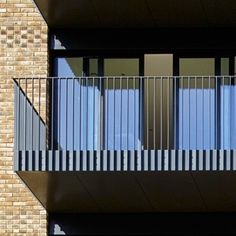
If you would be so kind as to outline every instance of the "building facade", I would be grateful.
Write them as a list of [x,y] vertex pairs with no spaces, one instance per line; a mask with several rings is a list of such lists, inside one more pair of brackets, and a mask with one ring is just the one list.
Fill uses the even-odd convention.
[[13,165],[14,147],[14,98],[12,78],[24,76],[48,76],[48,45],[47,47],[48,28],[32,1],[0,1],[0,34],[1,41],[0,45],[1,89],[1,97],[0,102],[1,110],[0,114],[1,138],[0,144],[1,166],[1,175],[0,179],[1,199],[0,207],[1,211],[0,230],[1,235],[47,235],[47,214],[45,210],[20,179],[14,171]]
[[175,2],[167,1],[82,1],[0,0],[1,48],[0,55],[1,79],[0,146],[1,160],[0,235],[45,235],[50,234],[113,235],[178,235],[235,234],[234,224],[236,217],[236,194],[234,186],[236,179],[236,128],[235,117],[236,95],[235,84],[236,48],[233,35],[236,27],[234,12],[236,5],[233,1],[216,2],[188,1]]

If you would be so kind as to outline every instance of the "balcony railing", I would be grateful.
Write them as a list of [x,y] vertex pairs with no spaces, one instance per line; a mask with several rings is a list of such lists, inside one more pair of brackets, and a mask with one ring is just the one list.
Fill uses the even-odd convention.
[[147,77],[131,76],[127,77],[90,77],[68,78],[20,78],[14,79],[15,85],[15,150],[134,150],[191,150],[236,149],[236,95],[235,76],[188,76],[180,77],[166,76],[162,77],[158,76]]

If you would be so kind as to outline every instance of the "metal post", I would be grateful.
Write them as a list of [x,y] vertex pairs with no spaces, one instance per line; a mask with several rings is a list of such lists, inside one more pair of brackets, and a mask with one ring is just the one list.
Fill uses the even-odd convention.
[[184,148],[184,135],[183,131],[184,133],[183,122],[183,112],[184,108],[183,110],[183,104],[184,90],[184,77],[182,77],[182,106],[181,117],[182,129],[182,133],[181,131],[182,137],[181,136],[182,140],[182,151]]
[[107,115],[106,120],[107,120],[106,125],[106,150],[108,150],[108,136],[109,120],[109,113],[108,109],[109,103],[108,105],[109,99],[109,82],[108,77],[106,78],[107,84],[107,99],[105,99],[106,105],[106,117]]
[[209,82],[208,80],[209,84],[209,147],[211,150],[211,78],[209,75]]
[[66,134],[65,132],[66,139],[66,143],[65,148],[67,152],[68,146],[67,148],[68,139],[67,141],[68,137],[68,78],[66,78],[66,104],[65,102],[66,110],[66,123],[65,121],[66,125],[65,123],[66,127]]
[[81,77],[79,77],[79,128],[78,132],[79,140],[79,150],[83,149],[81,148],[82,144],[81,145],[82,141],[81,126],[82,118],[81,107],[82,101],[81,103],[82,97],[81,92],[82,82],[83,82]]
[[40,137],[41,139],[40,130],[40,118],[41,120],[40,113],[40,107],[41,103],[40,105],[41,101],[41,78],[39,78],[39,113],[38,118],[39,116],[38,123],[38,150],[40,150],[41,142]]
[[223,75],[222,80],[223,78],[223,83],[222,90],[223,88],[222,95],[223,99],[222,114],[222,118],[223,124],[222,126],[223,130],[222,134],[223,132],[222,143],[222,147],[223,151],[225,148],[224,144],[226,143],[224,142],[225,136],[225,131],[224,133],[225,129],[224,127],[225,125],[224,117],[225,111],[225,103],[224,105],[225,101],[224,90],[225,90],[224,85],[225,87],[225,78]]
[[51,102],[51,150],[55,149],[54,148],[54,79],[51,80],[52,87]]
[[127,151],[129,148],[129,83],[128,85],[129,81],[128,76],[127,78]]
[[113,130],[114,128],[113,133],[114,131],[113,136],[113,150],[115,150],[115,120],[116,122],[115,117],[115,107],[116,109],[115,102],[115,94],[116,96],[115,91],[116,93],[115,88],[115,77],[113,77],[113,90],[114,94],[113,101],[113,110],[114,108],[113,113],[113,122],[114,120],[113,126]]
[[95,80],[93,76],[92,80],[93,86],[93,130],[92,134],[93,140],[93,150],[95,150],[95,141],[94,143],[95,135],[95,126],[94,128],[95,124]]
[[74,123],[75,118],[74,120],[75,112],[75,77],[73,77],[72,80],[72,137],[73,135],[72,140],[72,149],[74,152],[74,138],[75,140],[74,136],[75,131],[74,133],[75,126]]
[[143,122],[142,116],[143,118],[143,81],[144,77],[140,77],[139,79],[140,83],[140,89],[141,95],[140,93],[139,112],[139,129],[140,145],[140,150],[142,150],[142,142],[143,136],[142,132]]
[[89,87],[88,81],[88,77],[85,77],[86,94],[86,116],[85,120],[86,124],[86,150],[88,150],[88,85]]
[[61,134],[60,136],[61,130],[61,93],[62,95],[61,90],[61,82],[62,78],[58,78],[59,82],[59,87],[58,102],[58,123],[59,125],[58,130],[59,128],[58,133],[58,137],[59,135],[58,140],[58,150],[60,150],[60,146],[61,142],[60,143],[61,139]]
[[120,100],[120,148],[122,151],[122,79],[120,76],[120,87],[121,91]]
[[27,144],[26,146],[27,138],[27,78],[25,78],[25,102],[24,107],[25,105],[24,110],[24,118],[25,116],[24,123],[24,150],[26,150],[26,148]]
[[160,79],[161,79],[160,83],[161,81],[160,88],[160,147],[161,151],[163,149],[162,136],[162,127],[163,129],[162,124],[163,126],[162,121],[162,93],[163,85],[162,81],[163,83],[162,78],[163,80],[162,76]]
[[147,137],[146,135],[147,151],[149,148],[149,77],[147,77],[147,104],[146,102],[147,110],[147,135],[146,133]]
[[99,115],[100,119],[99,125],[100,129],[99,130],[100,134],[99,132],[100,146],[99,144],[100,150],[101,150],[103,146],[103,118],[104,120],[103,115],[103,91],[102,91],[103,89],[102,84],[101,77],[99,77],[99,84],[100,94],[99,107],[100,117]]
[[20,111],[21,113],[20,109],[21,105],[19,104],[21,104],[20,100],[21,96],[20,97],[21,90],[20,86],[21,82],[21,80],[19,77],[18,82],[18,127],[17,131],[18,135],[17,145],[17,149],[20,150],[20,132],[21,128],[20,125],[21,127],[20,120],[21,116]]
[[173,77],[174,81],[174,137],[175,135],[174,140],[174,147],[176,151],[177,148],[177,139],[180,137],[177,137],[177,77]]
[[190,129],[191,131],[190,126],[190,78],[188,75],[188,122],[189,120],[188,127],[188,136],[189,134],[188,140],[189,148],[188,148],[190,151],[190,144],[191,140]]
[[136,129],[135,131],[136,127],[136,114],[135,116],[136,112],[136,88],[135,90],[136,86],[136,79],[137,78],[133,77],[133,82],[134,96],[134,151],[136,148]]
[[202,149],[204,149],[204,77],[202,77]]
[[[233,77],[229,76],[229,93],[230,103],[229,114],[230,112],[229,117],[231,117],[231,103],[232,105],[231,96],[231,91],[232,81],[231,83],[232,78]],[[230,118],[229,125],[229,149],[231,149],[231,120]]]
[[215,101],[216,99],[215,106],[215,111],[216,109],[215,114],[215,148],[218,149],[218,78],[216,75],[215,80],[215,88],[216,92]]
[[154,129],[153,136],[153,146],[155,151],[156,149],[156,79],[157,78],[153,77],[154,79],[153,83],[154,82],[153,92],[154,94],[154,101],[153,105],[154,107],[153,111],[154,109],[154,113],[153,128]]
[[198,117],[197,110],[197,78],[195,75],[195,101],[196,99],[195,103],[196,102],[195,106],[196,106],[195,110],[196,114],[196,119],[195,117],[196,121],[196,124],[195,122],[196,128],[196,151],[198,149],[197,146],[198,148],[197,144],[198,146],[197,137],[197,120],[198,122],[197,115]]
[[170,90],[169,92],[170,88],[170,79],[168,75],[167,80],[167,148],[169,151],[170,147],[170,139],[169,135],[170,131]]
[[31,145],[33,151],[34,149],[34,78],[32,78],[32,99],[31,114]]

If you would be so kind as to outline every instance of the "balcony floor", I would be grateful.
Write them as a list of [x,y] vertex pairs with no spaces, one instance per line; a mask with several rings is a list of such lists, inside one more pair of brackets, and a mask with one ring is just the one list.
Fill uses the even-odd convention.
[[89,213],[111,213],[160,212],[232,212],[236,210],[236,191],[235,187],[236,179],[236,172],[228,172],[224,171],[218,172],[204,171],[192,172],[194,171],[172,172],[168,171],[164,172],[79,172],[19,171],[18,174],[33,193],[50,213],[52,212]]
[[66,151],[15,151],[15,170],[32,192],[49,212],[97,213],[113,213],[122,212],[126,213],[141,212],[229,212],[236,211],[236,150],[230,150],[186,151],[166,150],[161,151],[146,150],[142,151]]

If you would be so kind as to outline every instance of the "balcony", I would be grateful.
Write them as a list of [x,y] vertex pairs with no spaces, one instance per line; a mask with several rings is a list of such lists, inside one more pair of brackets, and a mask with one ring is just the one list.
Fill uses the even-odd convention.
[[[14,169],[47,209],[52,212],[113,212],[188,211],[231,211],[236,209],[235,196],[232,183],[236,178],[234,171],[236,170],[236,123],[236,96],[235,77],[231,76],[151,77],[132,76],[134,77],[90,77],[68,78],[14,78],[15,100],[15,152]],[[117,195],[124,203],[118,203]],[[225,197],[227,201],[221,201]],[[148,198],[154,205],[150,204]],[[156,198],[161,204],[157,203]]]
[[[15,79],[15,149],[21,158],[16,167],[23,171],[28,165],[25,154],[31,159],[28,155],[50,155],[39,157],[44,159],[41,168],[48,168],[47,159],[52,159],[51,155],[55,155],[56,160],[60,162],[60,156],[63,155],[69,159],[69,169],[81,166],[88,167],[94,170],[100,166],[99,170],[108,165],[108,158],[110,167],[116,164],[116,168],[129,168],[133,170],[147,168],[154,170],[159,166],[170,169],[186,164],[179,169],[197,169],[196,163],[190,163],[198,155],[210,158],[212,163],[201,163],[202,168],[232,168],[234,163],[216,161],[224,153],[228,156],[233,156],[236,145],[236,140],[235,136],[236,126],[234,122],[236,101],[235,77],[199,77],[114,77],[46,78],[39,78]],[[78,162],[93,161],[103,158],[107,159],[102,167],[100,163],[73,165],[74,157]],[[181,153],[186,158],[185,163],[180,163],[176,166],[174,159],[176,153]],[[157,159],[165,159],[165,156],[173,156],[174,164],[167,161],[161,164]],[[64,162],[56,165],[67,169]],[[120,159],[119,163],[114,163],[114,159]],[[120,165],[123,158],[123,167]]]

